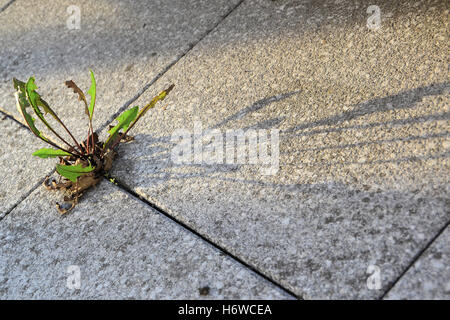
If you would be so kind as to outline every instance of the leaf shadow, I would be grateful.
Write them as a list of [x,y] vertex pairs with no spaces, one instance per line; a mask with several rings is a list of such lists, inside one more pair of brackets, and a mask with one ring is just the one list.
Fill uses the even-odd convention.
[[[449,87],[449,82],[437,83],[401,92],[397,94],[374,99],[355,105],[352,110],[318,120],[305,123],[280,132],[280,143],[286,139],[301,136],[311,136],[327,132],[338,132],[346,130],[363,130],[368,128],[395,125],[399,126],[441,120],[449,120],[450,113],[446,112],[383,122],[379,122],[341,127],[332,127],[346,121],[356,119],[371,114],[393,110],[414,108],[424,97],[444,94]],[[146,145],[145,151],[141,151],[137,158],[128,158],[132,161],[120,161],[118,166],[127,168],[123,173],[139,172],[139,175],[145,175],[146,179],[139,181],[139,186],[144,187],[164,183],[169,180],[186,180],[203,177],[221,180],[233,181],[233,178],[224,178],[222,174],[227,173],[238,172],[243,166],[238,164],[229,165],[225,164],[174,164],[171,160],[171,151],[176,144],[171,140],[171,136],[155,136],[151,134],[141,134],[136,137],[140,145]],[[299,90],[261,99],[219,122],[209,127],[209,129],[219,129],[233,121],[241,119],[255,112],[262,110],[269,105],[286,99],[300,92]],[[366,142],[318,147],[310,150],[322,151],[328,149],[359,148],[369,144],[379,144],[403,141],[423,140],[448,136],[449,132],[430,134],[390,139],[382,139]],[[408,161],[421,161],[429,159],[448,157],[447,153],[389,159],[378,159],[374,161],[353,163],[345,162],[340,164],[352,164],[365,165],[377,163],[392,163]],[[254,124],[240,129],[268,129],[277,127],[284,119],[283,117],[277,117],[270,119],[265,119]],[[263,186],[292,188],[292,186],[285,186],[281,183],[266,183],[258,180],[234,179],[238,183],[246,183],[259,184]],[[286,153],[304,152],[310,149],[296,149]],[[305,130],[320,126],[326,127],[310,131]],[[323,165],[337,165],[339,162],[330,163]],[[125,145],[122,153],[127,153]],[[288,164],[280,161],[280,166]]]

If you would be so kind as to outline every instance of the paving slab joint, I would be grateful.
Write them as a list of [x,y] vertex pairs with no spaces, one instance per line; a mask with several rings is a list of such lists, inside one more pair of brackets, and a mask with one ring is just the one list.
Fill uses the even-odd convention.
[[13,116],[7,113],[2,110],[0,110],[0,119],[3,120],[9,119],[13,121],[18,124],[21,128],[23,128],[27,130],[30,130],[30,134],[31,132],[31,131],[26,125],[18,120]]
[[216,23],[209,29],[195,42],[190,44],[186,50],[180,54],[160,72],[147,84],[133,97],[129,100],[116,112],[104,123],[96,130],[96,134],[100,132],[110,124],[124,111],[146,91],[167,72],[174,66],[199,43],[219,26],[224,20],[244,2],[244,0],[241,0],[232,8],[225,14],[221,16],[220,20]]
[[0,13],[6,10],[15,0],[10,0],[10,1],[6,3],[3,7],[0,8]]
[[11,212],[22,202],[27,198],[38,188],[42,185],[47,176],[48,176],[52,175],[55,171],[55,169],[52,169],[52,171],[48,173],[45,177],[41,179],[34,185],[33,185],[31,189],[19,198],[19,200],[15,203],[2,215],[0,215],[0,222]]
[[[214,26],[209,29],[201,36],[199,40],[194,43],[190,45],[188,49],[182,53],[173,61],[168,65],[160,72],[146,85],[133,97],[129,100],[115,113],[103,124],[94,132],[99,133],[110,124],[127,108],[135,101],[152,85],[160,78],[201,41],[209,34],[235,10],[245,1],[241,0],[232,8],[228,12],[222,16],[218,22],[214,24]],[[0,216],[0,221],[5,217],[18,205],[30,195],[34,190],[40,186],[46,177],[44,177],[28,192],[23,196],[2,216]],[[7,118],[12,120],[19,124],[23,128],[29,129],[28,127],[18,120],[12,115],[0,109],[0,117],[5,119]],[[11,0],[2,7],[0,9],[0,13],[6,10],[15,0]],[[48,175],[53,173],[54,169]]]
[[430,239],[424,247],[416,254],[408,265],[396,279],[389,286],[380,298],[380,300],[384,299],[387,295],[395,286],[402,278],[414,265],[420,258],[432,245],[437,239],[445,230],[449,225],[450,221],[447,221],[444,226],[440,229],[434,237]]
[[[34,186],[15,203],[7,210],[7,212],[2,215],[0,215],[0,222],[4,218],[32,193],[35,190],[42,184],[45,179],[45,177],[41,179]],[[25,125],[21,122],[16,119],[12,116],[0,110],[0,117],[2,120],[9,119],[13,121],[19,125],[22,128],[31,132],[31,130]],[[51,169],[53,170],[47,174],[46,177],[54,173],[55,169]]]
[[201,239],[221,252],[245,267],[264,279],[272,284],[281,290],[290,295],[294,298],[300,300],[304,300],[302,296],[300,296],[276,281],[253,266],[243,260],[234,254],[230,252],[225,248],[216,243],[188,225],[181,221],[177,219],[155,204],[150,202],[146,199],[141,196],[119,181],[118,179],[114,177],[112,182],[105,178],[106,181],[115,185],[123,191],[138,200],[149,206],[175,223]]

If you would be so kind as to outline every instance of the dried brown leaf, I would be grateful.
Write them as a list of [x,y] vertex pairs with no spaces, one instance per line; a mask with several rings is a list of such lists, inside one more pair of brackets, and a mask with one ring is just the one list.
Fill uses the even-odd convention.
[[87,101],[85,96],[83,92],[72,80],[69,80],[65,82],[65,83],[68,88],[73,89],[74,93],[78,94],[78,99],[79,101],[83,101],[85,105],[85,112],[88,116],[89,115],[89,111]]

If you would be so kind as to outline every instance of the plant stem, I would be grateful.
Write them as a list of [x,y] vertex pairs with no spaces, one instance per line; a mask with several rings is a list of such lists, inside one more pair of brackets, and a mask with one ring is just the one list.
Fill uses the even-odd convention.
[[[153,98],[152,101],[142,108],[137,117],[129,126],[119,137],[113,144],[110,148],[110,150],[113,150],[116,145],[120,142],[123,137],[125,137],[128,132],[137,122],[148,110],[149,109],[154,107],[159,100],[163,100],[168,93],[173,89],[174,85],[172,83],[167,89],[162,91],[159,95]],[[164,96],[160,95],[164,94]]]
[[[81,149],[79,153],[79,151],[78,151],[64,139],[54,130],[51,127],[49,128],[56,136],[57,137],[68,146],[74,150],[78,155],[83,155],[80,153],[81,151]],[[61,149],[63,148],[57,147],[60,149]]]
[[[90,117],[90,124],[89,122],[91,134],[92,149],[92,153],[96,152],[95,151],[95,147],[94,138],[93,133],[94,135],[92,123],[92,119]],[[89,139],[89,134],[88,137]]]
[[82,149],[80,145],[73,135],[72,134],[65,125],[55,113],[55,118],[61,125],[63,127],[73,140],[80,151],[80,156],[82,152]]

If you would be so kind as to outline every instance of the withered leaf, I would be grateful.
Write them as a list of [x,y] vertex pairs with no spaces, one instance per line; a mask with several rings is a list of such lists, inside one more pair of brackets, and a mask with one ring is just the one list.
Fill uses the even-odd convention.
[[79,101],[83,101],[85,105],[85,112],[89,117],[89,111],[87,101],[85,96],[83,92],[72,80],[69,80],[65,82],[65,84],[68,88],[73,89],[74,93],[78,94],[78,99]]

